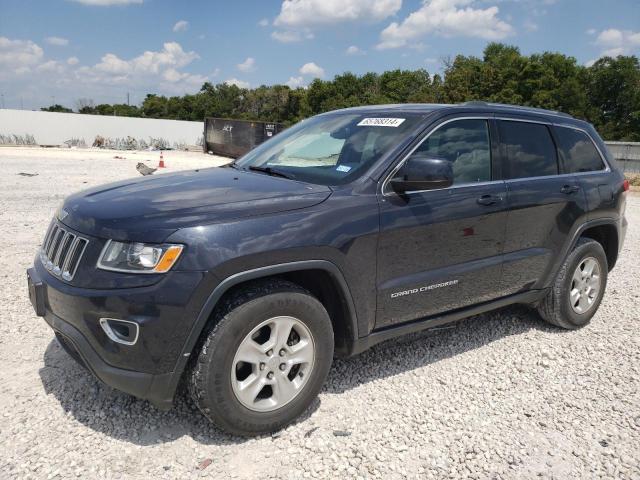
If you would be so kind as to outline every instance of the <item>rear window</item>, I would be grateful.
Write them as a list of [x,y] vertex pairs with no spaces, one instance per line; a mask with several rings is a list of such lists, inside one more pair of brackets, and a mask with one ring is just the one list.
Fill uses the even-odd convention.
[[605,166],[600,155],[589,136],[583,132],[572,128],[562,127],[555,127],[556,135],[558,142],[558,150],[563,163],[565,173],[572,173],[596,171],[604,170]]
[[557,175],[558,169],[555,146],[548,129],[545,125],[533,123],[514,121],[499,121],[500,139],[506,150],[507,160],[507,178],[513,179]]

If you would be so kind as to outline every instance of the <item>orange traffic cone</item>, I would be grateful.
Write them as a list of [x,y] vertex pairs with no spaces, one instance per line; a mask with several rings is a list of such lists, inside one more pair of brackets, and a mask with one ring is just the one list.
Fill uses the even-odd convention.
[[159,164],[158,163],[158,168],[166,168],[163,157],[163,153],[161,150]]

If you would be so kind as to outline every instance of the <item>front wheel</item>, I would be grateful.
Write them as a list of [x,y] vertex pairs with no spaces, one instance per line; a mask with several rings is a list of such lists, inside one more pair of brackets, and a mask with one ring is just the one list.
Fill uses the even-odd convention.
[[333,354],[333,332],[331,322],[323,305],[307,291],[289,282],[275,280],[252,284],[228,299],[215,315],[213,328],[206,338],[190,376],[190,392],[197,406],[212,422],[231,433],[243,435],[253,435],[274,431],[293,421],[310,405],[320,391],[331,365]]
[[538,308],[539,313],[547,322],[566,329],[577,329],[587,324],[596,312],[600,304],[604,294],[607,282],[608,265],[605,253],[600,243],[588,238],[581,238],[562,266],[552,287],[547,295],[541,302]]

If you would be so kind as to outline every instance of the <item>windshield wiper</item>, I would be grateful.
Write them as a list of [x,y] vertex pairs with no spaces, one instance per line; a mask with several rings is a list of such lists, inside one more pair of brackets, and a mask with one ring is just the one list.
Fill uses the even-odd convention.
[[255,171],[267,173],[267,174],[272,176],[276,176],[288,179],[296,179],[293,175],[285,173],[267,166],[268,167],[250,165],[252,166],[247,167],[252,171]]
[[223,165],[224,167],[231,168],[238,170],[239,168],[235,161],[224,165]]

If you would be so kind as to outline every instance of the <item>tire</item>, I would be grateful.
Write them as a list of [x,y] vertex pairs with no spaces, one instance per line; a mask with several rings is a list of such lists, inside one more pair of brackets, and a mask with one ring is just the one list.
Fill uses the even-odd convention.
[[[253,282],[224,301],[214,314],[212,326],[204,338],[197,359],[191,369],[188,380],[189,393],[201,412],[213,423],[229,433],[245,436],[251,436],[275,431],[292,422],[308,408],[321,390],[332,362],[334,345],[332,324],[324,306],[306,290],[292,283],[280,280]],[[288,341],[280,341],[285,334]],[[246,356],[248,361],[241,360]]]
[[[542,318],[553,325],[566,329],[577,329],[587,325],[599,307],[605,291],[607,282],[608,265],[605,253],[601,244],[594,240],[587,238],[580,238],[576,245],[563,264],[548,294],[538,305],[538,311]],[[582,284],[574,278],[574,273],[578,278],[586,273],[579,274],[576,269],[581,268],[581,272],[585,272],[595,264],[599,274],[599,286],[596,294],[589,290],[589,286],[594,284],[595,280],[591,278],[589,285]],[[572,297],[572,286],[574,291],[578,291],[578,296]],[[586,289],[583,295],[580,295],[582,285]],[[572,300],[579,298],[577,303]],[[591,293],[593,293],[593,297],[590,301]]]

